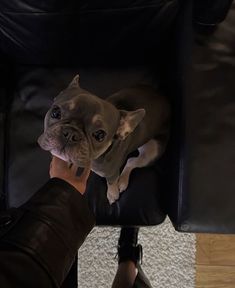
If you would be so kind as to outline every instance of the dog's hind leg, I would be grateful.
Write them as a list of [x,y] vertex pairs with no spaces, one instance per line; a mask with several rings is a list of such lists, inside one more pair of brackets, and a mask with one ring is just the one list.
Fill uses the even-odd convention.
[[129,158],[120,176],[118,181],[118,185],[119,191],[120,193],[126,190],[128,186],[130,174],[133,169],[138,168],[144,167],[146,166],[156,159],[161,156],[162,152],[162,146],[160,142],[156,140],[152,139],[146,143],[142,146],[138,148],[139,154],[137,157]]
[[116,176],[111,178],[106,178],[107,184],[107,197],[110,204],[110,205],[119,199],[119,193],[120,195],[119,191],[118,182],[119,175]]

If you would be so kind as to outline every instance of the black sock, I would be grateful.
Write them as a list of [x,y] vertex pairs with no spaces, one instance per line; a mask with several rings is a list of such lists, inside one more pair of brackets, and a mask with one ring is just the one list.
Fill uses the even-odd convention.
[[124,227],[120,229],[122,230],[121,231],[118,243],[119,246],[125,245],[136,246],[138,241],[138,236],[139,228],[129,227]]

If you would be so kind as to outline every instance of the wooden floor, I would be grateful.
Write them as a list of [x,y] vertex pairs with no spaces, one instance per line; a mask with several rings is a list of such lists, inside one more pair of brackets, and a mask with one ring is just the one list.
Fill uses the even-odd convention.
[[197,234],[197,243],[196,266],[196,288],[235,288],[235,236],[222,235],[202,234]]

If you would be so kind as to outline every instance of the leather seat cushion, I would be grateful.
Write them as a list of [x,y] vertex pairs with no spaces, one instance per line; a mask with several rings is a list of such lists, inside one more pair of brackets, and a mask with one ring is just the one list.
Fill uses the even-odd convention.
[[[7,165],[8,169],[7,173],[8,201],[10,206],[18,206],[22,204],[42,185],[46,182],[49,177],[48,170],[51,157],[49,153],[41,150],[37,143],[37,139],[43,130],[43,119],[55,96],[63,89],[67,86],[75,74],[80,73],[80,86],[89,90],[99,96],[104,98],[121,88],[134,84],[144,78],[146,74],[146,69],[141,67],[137,68],[121,70],[94,69],[70,68],[55,68],[23,67],[17,67],[15,74],[15,83],[11,83],[15,87],[14,98],[9,116],[7,143],[8,147]],[[135,170],[131,176],[130,183],[128,190],[123,193],[119,201],[110,206],[107,200],[106,193],[106,184],[104,179],[98,176],[93,173],[90,179],[86,195],[88,198],[89,204],[97,219],[97,225],[153,225],[161,223],[166,218],[161,208],[160,190],[161,182],[161,171],[157,163],[149,167]]]

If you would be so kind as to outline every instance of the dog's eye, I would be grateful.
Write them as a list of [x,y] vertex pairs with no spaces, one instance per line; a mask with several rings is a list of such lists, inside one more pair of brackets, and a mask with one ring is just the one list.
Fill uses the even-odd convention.
[[96,141],[101,142],[103,141],[106,135],[106,132],[103,130],[97,130],[96,132],[92,133],[92,135],[95,139]]
[[61,119],[61,111],[59,107],[57,106],[56,106],[52,108],[51,113],[51,118],[56,119]]

